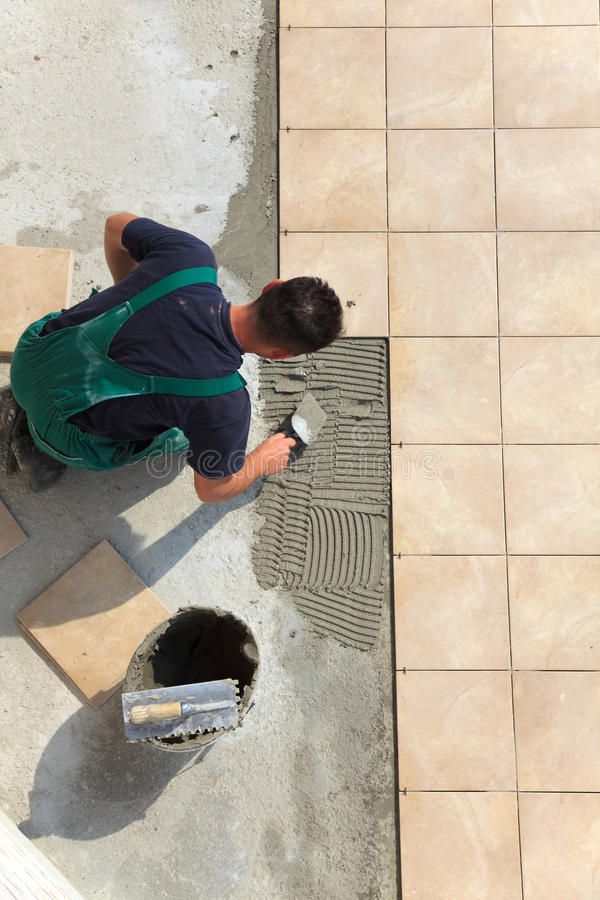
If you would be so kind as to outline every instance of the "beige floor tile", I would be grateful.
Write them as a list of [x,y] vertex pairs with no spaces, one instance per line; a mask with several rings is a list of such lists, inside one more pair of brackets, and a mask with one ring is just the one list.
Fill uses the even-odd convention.
[[459,338],[394,338],[390,344],[390,391],[391,439],[393,443],[500,443],[500,419],[498,353],[498,341],[494,338]]
[[499,229],[506,230],[592,230],[600,228],[600,168],[597,161],[600,156],[600,129],[551,129],[499,130],[496,134],[496,162]]
[[553,557],[523,557],[511,556],[508,560],[513,663],[516,668],[547,669],[600,669],[600,557],[557,556]]
[[493,0],[494,6],[494,21],[496,25],[572,25],[593,24],[598,22],[598,5],[596,0]]
[[170,616],[167,609],[105,540],[92,550],[19,613],[16,620],[37,644],[73,682],[92,706],[100,706],[116,691],[123,679],[132,656],[138,645],[153,628]]
[[280,23],[282,27],[293,26],[328,27],[368,27],[385,25],[385,0],[322,0],[318,4],[312,0],[280,0]]
[[494,79],[496,123],[497,127],[584,126],[597,127],[600,123],[600,35],[597,27],[569,27],[523,28],[497,28],[494,39]]
[[387,41],[388,76],[387,85],[388,109],[388,125],[392,128],[490,128],[493,124],[492,101],[492,36],[490,28],[445,28],[389,29]]
[[500,792],[494,793],[446,792],[442,793],[412,793],[400,797],[400,834],[402,858],[402,879],[403,897],[419,900],[521,900],[518,820],[516,794]]
[[69,305],[73,264],[73,254],[71,250],[15,246],[0,246],[0,270],[2,274],[2,288],[0,304],[0,357],[9,358],[13,351],[20,336],[28,325],[50,312],[61,310]]
[[280,29],[280,120],[282,128],[353,129],[386,127],[385,85],[385,29],[354,28],[300,29]]
[[396,668],[433,669],[500,669],[509,667],[508,618],[505,559],[499,556],[423,557],[405,556],[394,560],[394,577],[396,652]]
[[535,794],[521,793],[519,802],[524,892],[525,900],[555,900],[559,898],[572,898],[578,900],[596,900],[600,895],[600,796],[596,794]]
[[523,791],[600,791],[600,706],[597,699],[600,694],[600,672],[514,672],[514,698],[519,787]]
[[395,553],[412,554],[504,554],[504,536],[501,449],[496,446],[411,446],[402,448],[394,447],[392,457],[393,541]]
[[388,26],[461,26],[490,25],[492,20],[491,11],[491,0],[440,0],[388,0]]
[[9,511],[2,501],[0,501],[0,559],[26,541],[27,537]]
[[452,234],[401,234],[391,233],[389,238],[390,290],[390,328],[393,335],[445,336],[482,335],[495,335],[497,330],[496,265],[495,237],[492,233]]
[[316,130],[280,132],[280,227],[294,231],[386,231],[386,140],[384,131],[337,131]]
[[399,782],[401,789],[419,790],[514,790],[516,786],[510,672],[412,672],[397,672],[397,697]]
[[388,170],[390,229],[402,231],[493,231],[495,227],[493,172],[493,148],[491,132],[479,130],[420,130],[416,131],[390,131],[388,138],[389,172]]
[[501,330],[505,335],[600,335],[600,233],[552,233],[502,233],[498,235],[498,256]]
[[504,448],[504,461],[508,552],[514,554],[600,554],[600,446],[517,446],[511,445]]
[[285,279],[305,275],[315,275],[328,281],[338,294],[344,311],[345,329],[346,336],[384,336],[388,335],[387,270],[387,234],[333,233],[326,234],[312,233],[289,233],[280,235],[280,276]]
[[584,337],[534,337],[512,338],[504,337],[501,343],[502,400],[504,441],[518,443],[586,443],[600,442],[600,338]]

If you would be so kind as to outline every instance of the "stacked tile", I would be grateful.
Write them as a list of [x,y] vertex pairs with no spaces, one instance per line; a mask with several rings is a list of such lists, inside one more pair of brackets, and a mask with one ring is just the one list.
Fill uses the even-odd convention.
[[397,685],[402,883],[405,896],[440,898],[598,898],[600,855],[600,717],[597,700],[600,684],[600,316],[600,66],[599,3],[591,0],[387,0],[387,88],[390,317]]

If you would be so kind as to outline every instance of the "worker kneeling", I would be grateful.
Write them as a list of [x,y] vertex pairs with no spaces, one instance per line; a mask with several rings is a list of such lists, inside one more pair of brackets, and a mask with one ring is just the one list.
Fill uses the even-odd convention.
[[19,469],[36,491],[53,484],[67,466],[104,472],[161,453],[184,451],[194,472],[196,492],[203,502],[218,502],[236,496],[261,476],[284,470],[294,441],[283,434],[275,434],[246,455],[251,410],[250,399],[239,369],[245,351],[276,361],[325,347],[341,334],[342,308],[334,291],[324,281],[309,276],[268,283],[257,300],[245,306],[231,306],[218,287],[215,255],[208,245],[190,234],[124,212],[108,217],[105,230],[105,256],[115,284],[67,310],[50,314],[30,325],[19,340],[11,365],[11,386],[0,393],[0,461],[8,473]]

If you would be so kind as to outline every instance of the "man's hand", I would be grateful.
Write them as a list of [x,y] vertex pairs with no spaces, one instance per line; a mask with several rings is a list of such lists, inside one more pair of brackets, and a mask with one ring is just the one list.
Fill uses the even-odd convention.
[[228,477],[209,479],[195,472],[194,479],[195,489],[200,500],[205,503],[216,503],[231,499],[244,491],[255,481],[261,477],[282,472],[288,465],[291,451],[296,441],[282,433],[277,433],[266,440],[247,456],[242,469],[234,475]]
[[258,457],[258,463],[261,467],[261,475],[265,476],[278,473],[284,471],[288,464],[291,451],[297,441],[287,436],[283,432],[278,432],[264,441],[254,452]]

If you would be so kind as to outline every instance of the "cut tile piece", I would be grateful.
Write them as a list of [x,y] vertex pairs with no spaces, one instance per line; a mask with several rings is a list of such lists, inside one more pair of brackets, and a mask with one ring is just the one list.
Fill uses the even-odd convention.
[[559,897],[581,900],[595,900],[600,894],[600,884],[598,874],[600,870],[600,796],[596,794],[571,794],[561,793],[539,794],[520,793],[519,803],[524,891],[524,897],[539,900],[555,900]]
[[498,233],[498,255],[501,329],[504,335],[595,335],[600,334],[600,233]]
[[527,672],[514,672],[515,727],[520,791],[600,791],[600,757],[598,750],[600,739],[600,706],[597,699],[600,694],[600,672]]
[[404,556],[394,560],[395,630],[396,665],[398,669],[505,669],[509,667],[509,640],[505,558],[498,556],[430,556],[426,557]]
[[432,900],[484,900],[521,900],[521,891],[517,802],[515,793],[434,792],[430,793],[411,793],[400,796],[400,812],[403,897]]
[[344,312],[346,336],[388,336],[387,271],[387,236],[383,233],[289,233],[280,235],[280,277],[286,279],[299,276],[315,275],[328,281],[340,298]]
[[594,0],[493,0],[494,6],[494,20],[496,25],[573,25],[594,24],[598,23],[598,3]]
[[388,74],[387,84],[388,126],[394,128],[491,128],[493,123],[492,100],[492,36],[490,28],[427,28],[405,29],[388,29],[387,46]]
[[497,28],[494,39],[494,81],[496,125],[502,128],[521,127],[600,126],[600,35],[597,27],[576,27],[517,28]]
[[280,29],[280,120],[282,128],[309,129],[386,128],[385,84],[385,33],[383,29],[367,29],[353,28],[301,29]]
[[0,246],[0,269],[2,273],[2,296],[0,306],[0,358],[10,358],[20,336],[28,325],[50,312],[58,311],[68,306],[70,302],[73,256],[72,250],[17,246]]
[[514,790],[516,786],[510,672],[413,672],[397,673],[397,695],[399,782],[401,789],[418,790]]
[[280,0],[280,23],[282,27],[292,26],[325,27],[364,27],[385,26],[385,0],[322,0],[318,4],[312,0]]
[[600,554],[600,446],[523,446],[507,445],[504,450],[504,461],[508,552],[514,554]]
[[600,153],[600,129],[577,128],[573,129],[532,129],[498,130],[496,134],[496,157],[498,216],[498,227],[502,230],[600,230],[600,168],[597,163]]
[[495,335],[497,330],[496,265],[495,235],[490,233],[406,234],[389,234],[390,294],[390,330],[393,335],[444,336]]
[[9,511],[2,501],[0,501],[0,559],[26,541],[27,537]]
[[510,443],[600,443],[600,338],[584,337],[535,337],[507,338],[501,340],[502,401],[504,440]]
[[491,0],[440,0],[388,0],[388,26],[458,26],[491,25],[492,20],[491,11]]
[[501,449],[496,446],[413,446],[403,448],[392,447],[393,534],[394,552],[406,554],[504,554],[504,534]]
[[116,691],[123,679],[134,651],[146,635],[158,624],[168,618],[170,612],[130,568],[108,542],[102,541],[18,614],[17,619],[20,625],[76,685],[92,706],[99,707]]
[[390,348],[390,393],[391,439],[393,443],[500,443],[500,417],[498,359],[498,341],[493,338],[393,338]]
[[280,131],[280,224],[282,230],[301,231],[385,231],[387,226],[386,205],[386,140],[384,131],[315,131]]
[[600,669],[600,557],[562,556],[547,557],[534,556],[526,557],[510,556],[508,560],[512,649],[514,667],[524,669]]
[[389,178],[389,212],[391,229],[401,231],[491,231],[495,230],[493,158],[492,132],[480,130],[418,130],[414,131],[391,131],[388,136]]

